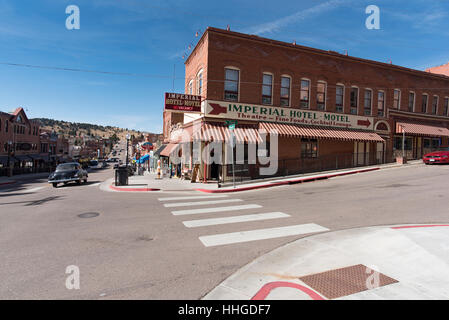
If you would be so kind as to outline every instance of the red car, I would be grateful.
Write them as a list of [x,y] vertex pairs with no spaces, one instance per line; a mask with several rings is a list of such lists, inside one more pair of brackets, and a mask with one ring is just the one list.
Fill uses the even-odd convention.
[[423,157],[423,161],[426,165],[430,164],[441,163],[449,163],[449,147],[447,146],[440,146],[438,150],[424,155]]

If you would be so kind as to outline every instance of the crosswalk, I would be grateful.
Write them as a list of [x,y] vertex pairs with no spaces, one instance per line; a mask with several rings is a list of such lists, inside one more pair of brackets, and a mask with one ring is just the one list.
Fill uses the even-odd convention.
[[[181,217],[183,225],[187,228],[211,227],[221,225],[228,225],[231,227],[239,223],[244,223],[260,221],[272,221],[274,225],[281,218],[283,222],[292,217],[289,214],[281,212],[262,212],[246,214],[242,214],[242,211],[255,209],[263,211],[263,206],[255,203],[247,203],[241,204],[244,200],[220,194],[221,195],[197,195],[170,197],[158,198],[165,208],[169,208],[172,215]],[[307,223],[278,227],[274,226],[270,228],[257,229],[235,232],[199,236],[199,241],[206,247],[210,247],[235,244],[253,241],[258,241],[262,240],[328,231],[329,229],[314,223]],[[227,214],[227,216],[210,218],[200,218],[188,220],[184,217],[196,217],[202,214],[216,214]]]

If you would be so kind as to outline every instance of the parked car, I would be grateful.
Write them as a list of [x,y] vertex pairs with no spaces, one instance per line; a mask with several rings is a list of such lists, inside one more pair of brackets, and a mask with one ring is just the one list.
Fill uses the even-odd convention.
[[443,163],[449,163],[449,146],[440,146],[438,150],[424,155],[423,157],[423,161],[426,165],[430,164]]
[[82,169],[81,165],[75,161],[71,163],[64,163],[57,166],[55,172],[51,173],[48,178],[48,182],[52,184],[56,188],[59,183],[63,183],[65,185],[71,182],[75,182],[80,185],[82,181],[86,183],[88,178],[88,174],[86,170]]

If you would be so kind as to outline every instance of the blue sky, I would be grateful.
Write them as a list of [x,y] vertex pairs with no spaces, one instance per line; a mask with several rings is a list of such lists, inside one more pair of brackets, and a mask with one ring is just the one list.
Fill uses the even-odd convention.
[[[345,0],[210,1],[107,0],[0,0],[0,63],[11,63],[84,69],[137,74],[135,76],[74,72],[18,67],[0,64],[0,110],[9,111],[23,105],[30,117],[44,117],[70,121],[96,123],[153,132],[161,132],[164,92],[173,90],[173,73],[175,68],[174,92],[184,92],[184,66],[183,53],[189,53],[188,46],[197,42],[195,32],[211,26],[225,28],[229,24],[232,30],[290,42],[327,50],[342,52],[347,49],[350,55],[385,62],[392,60],[393,64],[419,69],[449,62],[449,0],[411,0],[407,1],[389,0]],[[65,27],[66,7],[73,4],[79,6],[81,13],[81,29],[68,31]],[[380,30],[365,29],[366,8],[370,3],[380,7]]]

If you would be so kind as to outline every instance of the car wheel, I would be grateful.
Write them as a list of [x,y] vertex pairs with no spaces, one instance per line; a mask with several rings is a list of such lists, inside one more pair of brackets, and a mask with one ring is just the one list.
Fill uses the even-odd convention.
[[57,185],[57,183],[52,183],[53,187],[56,188],[57,188],[58,183]]

